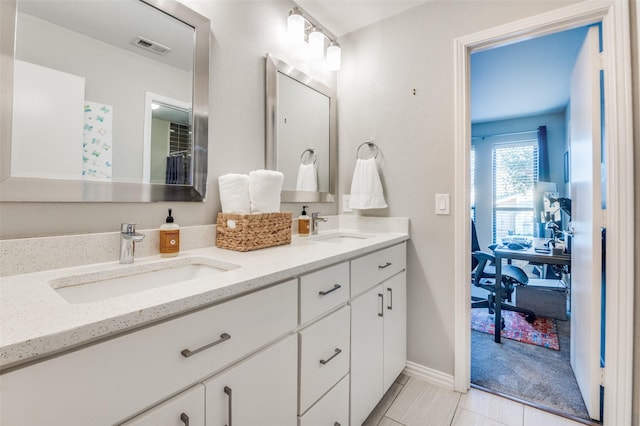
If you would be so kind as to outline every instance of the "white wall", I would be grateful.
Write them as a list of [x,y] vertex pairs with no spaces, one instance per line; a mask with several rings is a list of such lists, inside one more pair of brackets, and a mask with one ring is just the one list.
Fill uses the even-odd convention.
[[[564,153],[566,149],[566,125],[564,112],[554,113],[521,118],[481,123],[472,125],[472,137],[485,136],[505,133],[526,131],[536,129],[540,126],[547,126],[547,136],[549,159],[550,181],[556,183],[560,196],[565,196],[564,171]],[[492,148],[494,139],[474,140],[476,172],[476,227],[480,245],[484,250],[492,241],[492,213],[493,209],[492,188]]]
[[509,1],[441,1],[437,0],[341,38],[342,64],[338,82],[341,193],[348,194],[358,145],[372,138],[381,150],[381,170],[389,208],[371,214],[411,217],[411,238],[408,248],[408,356],[409,360],[447,374],[453,374],[454,357],[453,346],[454,301],[453,276],[453,216],[436,216],[434,202],[435,193],[453,193],[454,122],[454,38],[566,5],[571,2]]
[[[211,53],[209,147],[209,171],[207,201],[201,203],[0,203],[0,239],[34,236],[116,231],[122,221],[136,222],[139,229],[156,228],[164,222],[167,208],[172,207],[176,222],[183,226],[213,224],[219,208],[217,176],[230,172],[246,173],[252,170],[264,167],[265,157],[265,84],[264,73],[266,52],[271,53],[329,86],[336,87],[335,73],[328,73],[306,65],[290,47],[286,39],[286,18],[293,5],[291,1],[239,1],[229,0],[211,1],[186,0],[182,2],[211,19]],[[311,205],[311,210],[331,214],[336,213],[336,203]],[[281,208],[299,214],[299,205],[284,204]]]

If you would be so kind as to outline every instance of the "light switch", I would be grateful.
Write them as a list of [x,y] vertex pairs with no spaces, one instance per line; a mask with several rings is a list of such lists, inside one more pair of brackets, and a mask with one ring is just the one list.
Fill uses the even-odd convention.
[[450,215],[449,201],[450,199],[449,194],[436,194],[435,199],[435,209],[437,215]]

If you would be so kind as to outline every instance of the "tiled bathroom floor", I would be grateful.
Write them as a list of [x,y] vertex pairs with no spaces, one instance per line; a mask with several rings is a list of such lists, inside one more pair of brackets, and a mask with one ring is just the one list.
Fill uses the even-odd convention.
[[561,417],[473,388],[466,395],[444,389],[412,377],[402,374],[391,387],[387,393],[365,422],[365,426],[541,426],[579,426],[583,424]]

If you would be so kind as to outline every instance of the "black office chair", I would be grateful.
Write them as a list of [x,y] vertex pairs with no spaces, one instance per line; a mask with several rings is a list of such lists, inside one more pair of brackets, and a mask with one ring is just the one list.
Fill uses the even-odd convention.
[[[496,275],[495,256],[489,253],[481,251],[479,245],[473,220],[471,224],[472,260],[472,282],[474,286],[487,290],[489,293],[487,299],[472,298],[471,308],[487,308],[490,314],[494,314],[494,309],[496,305],[495,282]],[[528,277],[522,269],[516,266],[510,265],[503,265],[501,271],[502,279],[500,308],[504,310],[518,312],[524,314],[527,322],[532,323],[535,319],[535,315],[533,311],[524,309],[505,302],[512,302],[512,295],[515,290],[516,285],[527,285],[528,281]],[[506,326],[502,317],[501,322],[502,329]]]

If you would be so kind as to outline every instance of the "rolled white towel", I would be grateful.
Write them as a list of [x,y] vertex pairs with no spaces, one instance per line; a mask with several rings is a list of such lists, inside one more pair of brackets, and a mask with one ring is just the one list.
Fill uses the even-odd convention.
[[300,164],[298,173],[297,180],[296,190],[301,191],[317,191],[317,174],[315,164]]
[[222,213],[247,214],[251,214],[251,207],[249,193],[249,176],[241,174],[237,174],[229,173],[230,174],[221,175],[218,179]]
[[251,213],[274,213],[280,211],[280,200],[282,185],[284,180],[284,176],[281,172],[269,170],[258,170],[249,172],[249,196],[251,208]]
[[387,206],[384,196],[383,190],[375,158],[368,159],[357,159],[351,186],[350,207],[354,209],[373,209],[386,208]]

